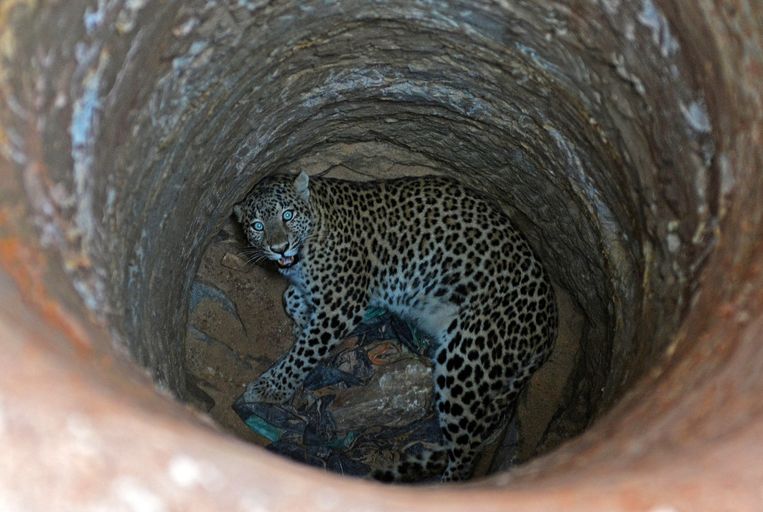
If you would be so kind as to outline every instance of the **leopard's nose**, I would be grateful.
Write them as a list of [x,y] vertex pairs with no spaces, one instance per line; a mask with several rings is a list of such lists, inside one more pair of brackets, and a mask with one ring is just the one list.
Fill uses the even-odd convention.
[[287,250],[288,246],[288,242],[282,242],[284,243],[270,245],[270,250],[274,252],[275,253],[282,254]]

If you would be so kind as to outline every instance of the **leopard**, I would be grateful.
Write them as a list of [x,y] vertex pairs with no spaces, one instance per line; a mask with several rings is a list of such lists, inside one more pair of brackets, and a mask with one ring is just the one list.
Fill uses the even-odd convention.
[[493,198],[451,177],[436,175],[357,181],[294,172],[265,176],[233,209],[244,231],[247,245],[257,258],[273,262],[289,284],[283,296],[285,310],[293,321],[295,339],[291,348],[261,375],[247,385],[243,397],[248,402],[285,404],[322,359],[361,323],[368,308],[382,308],[412,322],[434,340],[432,354],[433,406],[440,432],[440,444],[427,451],[401,458],[393,467],[375,469],[373,477],[383,481],[414,481],[422,475],[433,475],[444,483],[470,479],[478,456],[515,413],[519,397],[533,375],[550,356],[557,336],[558,314],[554,289],[544,266],[525,237]]

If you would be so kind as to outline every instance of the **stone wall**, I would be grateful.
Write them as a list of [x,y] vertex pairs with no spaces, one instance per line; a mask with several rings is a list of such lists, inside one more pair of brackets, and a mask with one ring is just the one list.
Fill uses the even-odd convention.
[[[201,2],[45,2],[7,0],[0,8],[0,234],[5,330],[19,345],[3,356],[4,383],[34,382],[5,397],[11,419],[1,436],[13,434],[17,420],[43,438],[56,422],[26,404],[51,397],[29,365],[16,363],[32,338],[65,384],[57,386],[60,404],[76,408],[97,395],[146,434],[169,444],[186,428],[195,447],[203,436],[197,423],[180,426],[159,414],[175,407],[154,393],[130,360],[149,369],[156,382],[183,397],[182,346],[190,284],[204,248],[233,205],[259,177],[338,146],[382,145],[397,159],[457,177],[494,195],[515,217],[545,261],[557,283],[569,291],[587,318],[577,369],[553,428],[560,430],[600,417],[586,436],[514,475],[536,491],[574,468],[576,480],[607,471],[607,454],[618,453],[622,474],[642,466],[670,473],[683,449],[715,454],[723,445],[708,441],[729,434],[743,446],[762,437],[758,427],[761,353],[754,340],[762,330],[760,284],[763,79],[761,7],[753,1],[683,3],[665,0],[577,2]],[[206,440],[218,449],[213,466],[232,454],[228,440]],[[14,441],[17,457],[38,447]],[[753,454],[732,444],[741,457]],[[73,344],[52,343],[62,336]]]

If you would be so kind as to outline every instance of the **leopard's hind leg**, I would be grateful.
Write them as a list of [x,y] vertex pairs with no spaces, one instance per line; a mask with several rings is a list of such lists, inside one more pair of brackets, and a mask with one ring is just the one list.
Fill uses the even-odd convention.
[[442,438],[443,448],[447,453],[447,466],[441,477],[442,481],[466,480],[471,476],[475,460],[491,436],[499,430],[514,413],[518,397],[545,356],[526,351],[514,350],[494,326],[484,330],[484,323],[477,321],[470,323],[468,315],[461,315],[450,324],[435,355],[434,378],[435,402]]

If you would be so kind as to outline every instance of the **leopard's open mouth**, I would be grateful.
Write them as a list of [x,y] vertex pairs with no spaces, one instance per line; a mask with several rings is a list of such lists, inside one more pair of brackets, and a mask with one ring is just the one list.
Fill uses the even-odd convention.
[[283,256],[279,259],[277,261],[279,268],[288,268],[294,265],[298,260],[298,254],[293,256]]

